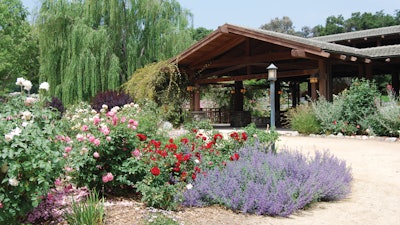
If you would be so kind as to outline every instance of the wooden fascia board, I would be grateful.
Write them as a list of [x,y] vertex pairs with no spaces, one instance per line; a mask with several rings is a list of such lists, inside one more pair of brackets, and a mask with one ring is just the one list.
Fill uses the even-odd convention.
[[[235,76],[225,77],[206,79],[199,79],[195,81],[195,83],[200,85],[205,84],[215,83],[231,81],[240,81],[254,79],[267,79],[268,77],[267,73],[262,73],[260,74],[243,75]],[[308,69],[306,70],[285,71],[279,72],[278,70],[278,79],[281,78],[294,77],[308,75],[314,74],[318,73],[319,69]]]
[[238,45],[247,39],[244,37],[238,36],[216,49],[214,49],[208,53],[206,54],[204,54],[200,57],[204,60],[199,60],[196,64],[190,65],[194,68],[197,68],[202,67],[206,64],[210,64],[209,63],[212,58],[217,56]]
[[200,41],[196,43],[183,52],[181,53],[177,56],[171,59],[170,62],[175,63],[179,63],[179,61],[183,60],[206,45],[216,39],[222,35],[224,35],[218,28],[217,30],[207,36]]

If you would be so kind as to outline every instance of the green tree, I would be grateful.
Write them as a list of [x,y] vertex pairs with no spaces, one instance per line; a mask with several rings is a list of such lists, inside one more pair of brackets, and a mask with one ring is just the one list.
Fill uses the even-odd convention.
[[38,22],[40,33],[40,47],[41,57],[40,80],[50,82],[51,94],[57,96],[66,104],[82,100],[88,100],[100,91],[113,90],[118,89],[120,85],[127,81],[136,69],[140,68],[149,63],[170,58],[186,48],[193,43],[191,31],[189,25],[190,12],[182,8],[176,0],[167,1],[151,0],[90,0],[86,1],[74,0],[44,0],[42,5]]
[[6,91],[13,88],[15,85],[10,84],[14,84],[17,77],[22,77],[29,78],[32,82],[36,83],[38,71],[38,46],[37,37],[32,30],[30,25],[26,20],[28,12],[23,6],[20,0],[2,0],[0,3],[0,81],[1,91]]
[[349,19],[344,19],[343,15],[335,16],[329,16],[326,20],[325,26],[319,25],[315,26],[312,30],[313,36],[321,36],[334,34],[355,31],[377,28],[391,26],[396,25],[400,25],[400,10],[395,10],[394,15],[386,14],[381,10],[374,14],[366,12],[364,13],[357,12],[353,13]]
[[208,35],[213,31],[208,29],[207,29],[203,27],[200,27],[193,30],[193,39],[196,41],[198,41],[202,39]]
[[281,20],[277,17],[273,19],[271,19],[269,23],[265,24],[260,27],[261,29],[273,31],[283,33],[290,34],[294,34],[295,32],[293,25],[293,23],[289,17],[285,16],[283,16]]

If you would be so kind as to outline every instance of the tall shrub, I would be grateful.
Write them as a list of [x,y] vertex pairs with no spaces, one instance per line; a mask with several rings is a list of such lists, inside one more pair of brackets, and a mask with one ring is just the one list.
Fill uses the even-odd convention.
[[[1,168],[0,175],[0,224],[20,224],[22,217],[29,211],[39,204],[43,196],[47,194],[49,189],[54,186],[54,181],[58,178],[63,171],[64,161],[62,157],[62,150],[65,142],[55,137],[62,133],[59,117],[61,113],[45,106],[49,99],[30,95],[23,92],[15,97],[9,97],[5,103],[1,103],[0,112],[0,164]],[[32,85],[31,82],[20,78],[18,84],[25,89],[29,91]]]
[[343,106],[343,117],[348,123],[356,126],[360,124],[359,121],[363,118],[369,115],[377,112],[377,106],[376,101],[380,99],[380,94],[378,91],[376,84],[372,81],[364,79],[355,79],[347,92],[346,90],[343,95],[344,99]]

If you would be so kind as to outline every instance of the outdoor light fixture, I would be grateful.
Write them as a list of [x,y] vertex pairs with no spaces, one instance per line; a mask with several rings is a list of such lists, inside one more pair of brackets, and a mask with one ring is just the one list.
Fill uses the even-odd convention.
[[318,83],[318,80],[317,76],[314,75],[310,77],[310,80],[309,78],[310,83],[315,84],[313,83]]
[[272,63],[267,67],[268,75],[268,80],[271,81],[276,81],[277,79],[277,70],[278,68]]
[[191,86],[187,86],[187,90],[188,92],[192,92],[195,88],[196,87]]
[[246,89],[242,88],[241,90],[240,88],[240,92],[243,94],[247,93],[246,92]]

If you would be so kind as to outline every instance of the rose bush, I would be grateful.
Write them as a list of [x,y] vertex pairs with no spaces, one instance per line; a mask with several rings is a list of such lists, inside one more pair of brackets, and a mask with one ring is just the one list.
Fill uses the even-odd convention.
[[[0,187],[0,224],[19,224],[25,213],[38,205],[42,198],[52,186],[57,177],[62,173],[64,160],[62,158],[62,152],[63,144],[52,138],[58,134],[62,133],[60,122],[57,118],[59,114],[45,106],[48,99],[41,95],[30,95],[29,92],[32,86],[31,82],[19,77],[16,84],[21,86],[21,93],[10,95],[5,97],[5,102],[1,103],[0,112],[0,145],[1,149],[0,154],[0,181],[2,185]],[[42,83],[41,87],[45,91],[46,85]]]

